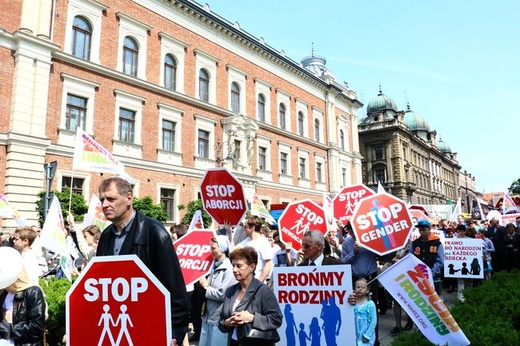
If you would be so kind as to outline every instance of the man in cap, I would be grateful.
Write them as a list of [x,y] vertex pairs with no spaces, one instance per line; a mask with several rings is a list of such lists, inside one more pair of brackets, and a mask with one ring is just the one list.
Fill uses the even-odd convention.
[[410,246],[410,253],[412,253],[423,262],[431,269],[435,289],[438,294],[441,295],[441,285],[442,287],[441,277],[443,266],[444,252],[442,244],[438,236],[430,232],[431,225],[429,221],[420,219],[416,226],[419,230],[420,236],[418,239],[414,240]]

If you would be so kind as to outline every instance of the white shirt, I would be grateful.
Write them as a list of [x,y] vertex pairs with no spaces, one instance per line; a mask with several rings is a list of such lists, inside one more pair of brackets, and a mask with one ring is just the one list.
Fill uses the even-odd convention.
[[243,240],[237,247],[243,247],[247,246],[251,247],[255,249],[258,255],[258,261],[255,272],[255,279],[260,277],[266,261],[273,260],[273,253],[272,248],[268,239],[265,236],[261,236],[254,240],[249,237]]

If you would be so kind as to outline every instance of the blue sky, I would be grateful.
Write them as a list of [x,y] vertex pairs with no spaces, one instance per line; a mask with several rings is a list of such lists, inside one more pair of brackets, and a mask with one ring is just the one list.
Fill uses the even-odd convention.
[[[263,37],[266,43],[297,61],[310,54],[313,41],[315,54],[326,58],[328,67],[340,83],[346,81],[365,105],[378,93],[380,83],[384,93],[395,101],[399,109],[406,109],[407,100],[412,109],[422,115],[443,140],[456,152],[461,167],[476,177],[477,190],[481,192],[504,192],[520,175],[520,164],[518,139],[520,135],[520,107],[514,106],[520,97],[520,1],[514,0],[492,2],[486,1],[426,1],[382,0],[374,1],[324,0],[320,1],[272,0],[257,1],[211,0],[208,3],[212,11],[232,22],[238,21],[241,28],[256,37]],[[360,119],[367,115],[364,107],[357,113]]]

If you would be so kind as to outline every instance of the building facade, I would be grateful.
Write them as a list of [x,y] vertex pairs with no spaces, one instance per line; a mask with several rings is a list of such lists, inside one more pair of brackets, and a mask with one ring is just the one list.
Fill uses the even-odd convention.
[[378,95],[367,104],[367,116],[360,120],[359,128],[360,146],[360,151],[363,157],[363,181],[370,187],[375,189],[380,181],[386,191],[411,204],[444,204],[456,201],[460,193],[459,171],[461,167],[450,147],[439,138],[437,141],[437,132],[431,129],[428,123],[423,117],[408,106],[406,111],[399,110],[394,101],[380,90]]
[[[76,129],[80,127],[119,159],[135,182],[134,193],[137,197],[151,196],[156,203],[164,202],[169,214],[169,223],[179,222],[181,217],[176,206],[198,198],[200,181],[207,168],[226,166],[243,182],[249,198],[255,191],[266,204],[289,202],[303,198],[321,200],[323,193],[336,193],[342,186],[361,182],[361,156],[359,152],[357,111],[362,105],[353,91],[337,82],[325,65],[325,60],[313,55],[297,63],[276,49],[211,11],[210,7],[185,0],[68,0],[30,0],[16,1],[0,0],[5,15],[0,32],[0,97],[0,166],[6,174],[0,177],[1,192],[32,223],[36,222],[35,202],[39,192],[45,190],[44,164],[57,161],[57,169],[51,191],[71,187],[88,201],[105,174],[73,170],[72,162]],[[4,227],[14,226],[11,220],[5,219]]]

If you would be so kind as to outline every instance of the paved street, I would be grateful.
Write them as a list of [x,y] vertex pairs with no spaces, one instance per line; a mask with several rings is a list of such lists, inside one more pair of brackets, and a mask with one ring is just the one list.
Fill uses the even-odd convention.
[[[390,335],[390,331],[394,328],[395,324],[393,313],[393,309],[389,309],[385,315],[379,315],[379,333],[381,346],[387,346],[391,345],[394,338],[394,336]],[[444,290],[443,295],[444,302],[448,307],[452,305],[457,299],[456,293],[448,293]],[[191,342],[189,346],[198,346],[198,342]],[[406,322],[406,318],[403,318],[402,326],[404,326]]]

